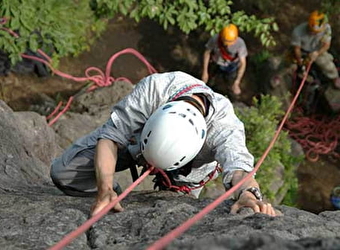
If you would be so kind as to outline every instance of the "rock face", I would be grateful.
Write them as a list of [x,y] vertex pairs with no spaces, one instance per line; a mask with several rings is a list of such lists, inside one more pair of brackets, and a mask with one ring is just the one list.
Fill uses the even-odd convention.
[[48,127],[44,118],[36,113],[30,112],[13,112],[4,102],[0,101],[0,169],[1,173],[0,178],[0,190],[4,191],[13,188],[25,188],[26,185],[40,185],[49,181],[49,169],[48,165],[61,149],[54,141],[55,135],[54,131]]
[[[49,161],[57,154],[60,149],[57,144],[55,135],[40,115],[32,112],[14,112],[1,101],[0,106],[0,116],[1,136],[0,153],[1,157],[0,168],[2,172],[0,179],[0,232],[2,236],[0,242],[0,249],[45,249],[56,244],[68,233],[74,230],[84,223],[89,217],[89,213],[93,198],[78,198],[65,196],[54,187],[48,179]],[[324,212],[318,215],[292,208],[281,206],[276,207],[285,215],[274,218],[244,210],[238,215],[232,215],[228,213],[232,202],[228,200],[215,209],[169,245],[168,249],[244,249],[248,247],[267,249],[340,249],[340,243],[340,211],[330,212]],[[82,234],[71,242],[67,249],[144,249],[197,213],[213,200],[205,199],[198,200],[188,196],[182,196],[173,192],[140,191],[131,193],[122,203],[125,208],[124,212],[114,214],[110,213],[103,218],[89,229],[86,234]]]
[[[293,208],[282,206],[276,207],[285,215],[277,217],[255,214],[248,210],[244,210],[236,215],[228,214],[231,202],[226,201],[194,225],[187,231],[179,237],[171,242],[167,249],[258,249],[340,249],[340,235],[339,231],[340,223],[340,211],[326,212],[317,215]],[[158,192],[154,191],[146,192],[132,192],[122,203],[126,211],[119,213],[110,213],[95,224],[85,233],[76,238],[68,245],[67,249],[145,249],[172,230],[193,216],[212,201],[208,199],[200,200],[166,191]],[[14,193],[8,192],[0,194],[1,217],[0,221],[2,226],[0,230],[2,236],[0,243],[0,249],[46,249],[60,241],[64,236],[77,228],[87,220],[93,198],[83,198],[67,197],[59,193],[52,187],[45,187],[37,188],[27,187],[27,191]]]
[[81,93],[75,96],[75,98],[71,106],[71,110],[61,116],[53,126],[53,128],[59,136],[59,145],[64,148],[68,147],[73,141],[90,132],[102,124],[105,123],[110,116],[110,111],[112,106],[119,101],[133,89],[133,85],[129,82],[118,81],[110,86],[103,88],[96,89],[95,91]]
[[[47,124],[43,117],[33,112],[13,112],[4,102],[0,102],[0,236],[0,249],[46,249],[58,243],[66,235],[76,229],[89,219],[89,210],[95,198],[68,197],[55,188],[49,178],[49,162],[61,152],[58,143],[56,133]],[[254,213],[248,209],[241,210],[237,215],[228,214],[233,201],[227,200],[218,206],[184,233],[170,243],[167,249],[280,249],[340,249],[340,211],[326,211],[319,214],[315,214],[294,208],[283,206],[276,206],[277,211],[283,212],[283,216],[273,217]],[[212,199],[195,199],[190,196],[164,191],[133,191],[121,203],[126,210],[120,213],[109,213],[96,223],[85,233],[76,238],[68,245],[66,249],[146,249],[163,236],[196,214],[213,201]]]

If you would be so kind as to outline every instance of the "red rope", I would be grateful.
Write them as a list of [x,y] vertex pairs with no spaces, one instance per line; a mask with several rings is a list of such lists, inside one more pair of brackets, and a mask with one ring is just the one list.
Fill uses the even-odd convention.
[[[142,61],[146,65],[148,70],[150,74],[158,72],[154,68],[139,52],[132,48],[127,48],[113,55],[108,62],[106,68],[105,75],[99,68],[91,67],[85,70],[85,77],[75,77],[71,75],[62,72],[54,68],[51,64],[51,59],[43,51],[39,50],[38,51],[41,55],[45,57],[45,59],[39,58],[39,57],[22,54],[22,57],[25,58],[38,61],[48,66],[52,71],[54,73],[64,78],[76,81],[77,82],[92,81],[95,85],[90,86],[86,91],[92,91],[98,87],[102,87],[109,86],[115,82],[120,80],[125,81],[132,83],[130,80],[124,77],[120,77],[116,79],[111,76],[110,73],[112,65],[115,59],[121,55],[130,53],[134,55]],[[74,98],[72,95],[68,100],[67,104],[63,110],[59,112],[57,116],[53,120],[48,123],[49,126],[53,125],[60,117],[62,115],[67,111],[70,105]],[[90,75],[94,72],[98,73],[95,75]],[[52,115],[48,115],[49,119],[53,116]],[[54,109],[53,114],[57,113]],[[57,108],[60,108],[59,104]]]
[[145,171],[143,175],[141,176],[134,182],[120,195],[115,200],[110,203],[99,212],[88,220],[75,230],[66,235],[63,239],[49,249],[50,250],[57,250],[62,249],[68,245],[70,243],[77,237],[88,230],[91,226],[99,220],[106,214],[118,203],[122,200],[138,185],[148,176],[153,169],[153,167],[150,167],[149,169]]
[[[316,114],[308,116],[304,116],[303,107],[296,107],[294,114],[285,125],[285,129],[287,129],[290,136],[301,145],[305,152],[305,157],[310,161],[315,162],[319,160],[320,155],[326,155],[326,154],[338,159],[340,158],[340,154],[336,152],[338,144],[340,132],[340,117],[338,116],[332,118],[325,115],[318,115]],[[295,74],[293,78],[293,85],[292,90],[296,89],[295,88],[295,80],[297,76],[295,70]],[[333,108],[339,105],[338,104],[332,103]],[[306,95],[305,98],[309,98]],[[305,103],[301,104],[305,106]]]
[[286,127],[289,131],[289,135],[300,144],[305,151],[306,158],[310,161],[315,162],[319,159],[319,156],[327,154],[332,156],[336,158],[340,158],[340,155],[336,151],[338,144],[339,137],[340,131],[340,117],[330,118],[323,116],[319,116],[315,115],[310,117],[298,116],[293,117],[286,123]]
[[184,88],[173,97],[170,99],[173,100],[177,99],[177,98],[185,93],[186,93],[192,89],[196,87],[204,87],[204,85],[198,84],[195,84],[191,85],[187,87]]
[[62,104],[62,101],[60,101],[57,106],[51,114],[46,117],[47,121],[48,120],[55,115],[60,108]]
[[[283,126],[296,101],[297,98],[300,93],[306,79],[304,78],[292,102],[280,124],[280,125],[268,147],[251,172],[249,173],[239,182],[224,194],[216,199],[215,201],[207,206],[197,214],[193,217],[188,220],[180,226],[170,232],[162,238],[157,241],[151,246],[147,249],[151,250],[158,249],[163,249],[167,245],[174,239],[183,233],[191,227],[195,223],[202,218],[208,213],[221,203],[240,187],[247,180],[256,173],[276,141]],[[58,250],[63,248],[66,246],[82,233],[86,232],[91,226],[107,213],[119,202],[124,198],[144,179],[155,169],[151,167],[119,196],[102,210],[75,230],[65,236],[62,240],[52,247],[51,246],[50,250]],[[310,66],[310,64],[307,69],[308,73]]]
[[[134,55],[142,61],[146,65],[148,70],[150,74],[158,72],[154,68],[139,52],[132,48],[127,48],[113,55],[109,60],[107,64],[105,74],[98,68],[94,67],[90,67],[85,70],[85,77],[75,77],[69,74],[60,71],[54,68],[51,64],[51,58],[44,53],[44,52],[39,49],[37,51],[40,55],[44,56],[45,59],[30,55],[22,54],[22,57],[25,58],[38,61],[48,66],[52,71],[52,72],[61,77],[72,80],[78,82],[90,81],[94,82],[97,86],[95,87],[100,87],[109,86],[118,79],[122,80],[126,80],[131,83],[131,81],[123,77],[115,79],[110,74],[113,63],[115,59],[121,55],[130,53]],[[92,75],[93,72],[98,74]]]
[[[131,83],[131,81],[124,77],[115,78],[110,75],[113,62],[121,55],[130,53],[132,54],[142,61],[146,66],[150,74],[157,72],[153,66],[146,60],[144,56],[134,49],[132,48],[127,48],[123,50],[118,52],[111,57],[108,62],[106,68],[105,73],[97,67],[90,67],[85,70],[85,77],[76,77],[58,70],[53,67],[51,58],[45,53],[39,49],[37,51],[43,58],[31,55],[21,54],[22,57],[40,62],[44,64],[50,68],[53,73],[61,77],[72,80],[78,82],[92,81],[95,84],[89,87],[88,87],[87,91],[92,91],[98,87],[102,87],[109,86],[117,81],[125,81]],[[70,97],[64,109],[58,113],[58,114],[53,120],[48,123],[50,126],[56,122],[60,117],[60,116],[66,112],[70,105],[74,97]],[[20,36],[10,28],[0,27],[0,29],[7,31],[8,33],[17,38]],[[57,108],[49,115],[47,120],[52,118],[53,115],[55,115],[61,106],[58,104]],[[9,18],[2,17],[4,18],[0,18],[0,25],[3,25],[7,22]]]
[[[243,179],[224,194],[216,199],[213,203],[210,204],[193,217],[188,220],[180,226],[169,233],[149,247],[148,250],[158,249],[162,249],[174,239],[187,230],[194,224],[226,199],[241,186],[241,185],[255,174],[275,143],[283,126],[287,119],[300,93],[308,74],[306,74],[304,77],[294,98],[279,126],[273,138],[268,147],[251,172],[246,175]],[[111,67],[114,60],[119,56],[126,53],[132,53],[142,61],[145,63],[150,73],[155,73],[157,72],[145,59],[140,53],[131,48],[128,48],[117,53],[110,58],[106,68],[105,74],[99,69],[95,67],[88,68],[85,72],[86,77],[75,77],[55,69],[51,66],[51,60],[43,51],[39,50],[37,51],[46,59],[42,59],[38,57],[22,54],[22,57],[38,61],[47,65],[56,75],[79,82],[92,80],[96,85],[90,87],[88,90],[92,90],[98,87],[108,86],[119,79],[131,82],[127,79],[122,77],[115,79],[110,76]],[[87,230],[96,222],[112,209],[115,205],[128,195],[139,183],[149,175],[153,168],[150,168],[119,196],[102,210],[78,228],[64,237],[61,241],[52,247],[51,250],[61,249],[69,244],[74,239]],[[69,101],[62,111],[48,124],[51,125],[68,109],[74,97],[70,97]],[[5,30],[15,37],[19,35],[7,28],[1,27],[1,29]],[[317,145],[326,152],[330,152],[322,146],[315,142],[313,146]],[[7,22],[7,18],[1,18],[0,23],[1,25]],[[56,113],[56,109],[48,116],[48,120]],[[309,64],[307,68],[307,73],[308,73],[312,64]],[[90,72],[96,72],[99,74],[91,76]],[[332,148],[336,147],[337,144],[331,143]],[[60,102],[57,107],[60,108],[61,104]]]
[[[257,163],[252,171],[249,173],[239,182],[225,193],[219,197],[194,216],[178,227],[173,230],[150,246],[147,250],[158,250],[162,249],[168,245],[172,241],[187,230],[194,224],[201,219],[215,208],[226,199],[234,192],[241,187],[242,184],[253,176],[257,171],[264,160],[267,156],[274,145],[282,129],[284,124],[293,108],[305,82],[307,77],[307,74],[303,79],[299,88],[297,92],[285,114],[274,136],[266,150]],[[310,63],[307,68],[308,73],[311,65]]]
[[[12,30],[8,28],[2,27],[0,27],[1,30],[5,30],[6,31],[14,37],[17,38],[20,36],[17,33]],[[10,18],[5,17],[1,17],[3,18],[0,18],[0,25],[3,25],[7,23],[9,19]]]
[[66,105],[63,109],[63,110],[59,112],[57,116],[51,120],[48,124],[50,126],[54,124],[60,117],[63,114],[68,110],[74,98],[75,97],[71,96],[68,101]]

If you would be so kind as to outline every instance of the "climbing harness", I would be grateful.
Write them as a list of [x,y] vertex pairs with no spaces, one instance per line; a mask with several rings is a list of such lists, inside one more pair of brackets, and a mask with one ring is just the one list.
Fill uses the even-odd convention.
[[220,51],[220,53],[222,57],[225,61],[229,61],[232,62],[236,60],[237,59],[237,55],[233,57],[229,54],[227,49],[223,43],[221,38],[219,36],[218,39],[218,47]]
[[171,171],[165,171],[161,169],[157,168],[153,168],[155,169],[149,174],[153,175],[157,175],[156,176],[153,180],[154,184],[154,189],[158,188],[161,190],[167,190],[185,193],[189,194],[192,190],[198,189],[202,187],[215,177],[217,173],[221,173],[222,172],[221,168],[219,164],[216,164],[216,165],[215,169],[211,172],[202,180],[198,183],[191,183],[184,185],[176,185],[176,181],[174,180],[179,174],[188,175],[192,171],[191,164],[192,163],[190,163],[177,170]]

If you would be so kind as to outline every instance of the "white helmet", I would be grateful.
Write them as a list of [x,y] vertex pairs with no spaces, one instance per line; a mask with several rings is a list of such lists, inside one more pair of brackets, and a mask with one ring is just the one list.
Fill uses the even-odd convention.
[[146,161],[153,166],[168,171],[178,169],[186,164],[194,158],[203,146],[206,136],[206,124],[203,115],[192,105],[184,101],[171,101],[160,107],[150,116],[143,129],[141,137],[141,151]]

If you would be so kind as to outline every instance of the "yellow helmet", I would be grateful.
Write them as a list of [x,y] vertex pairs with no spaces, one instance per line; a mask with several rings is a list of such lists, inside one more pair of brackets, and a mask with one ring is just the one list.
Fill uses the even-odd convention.
[[314,11],[310,14],[308,22],[310,30],[315,33],[318,33],[324,30],[327,22],[327,16],[323,13],[316,10],[317,11]]
[[219,34],[220,38],[224,45],[231,45],[235,42],[238,37],[238,28],[233,24],[229,24],[222,29]]

